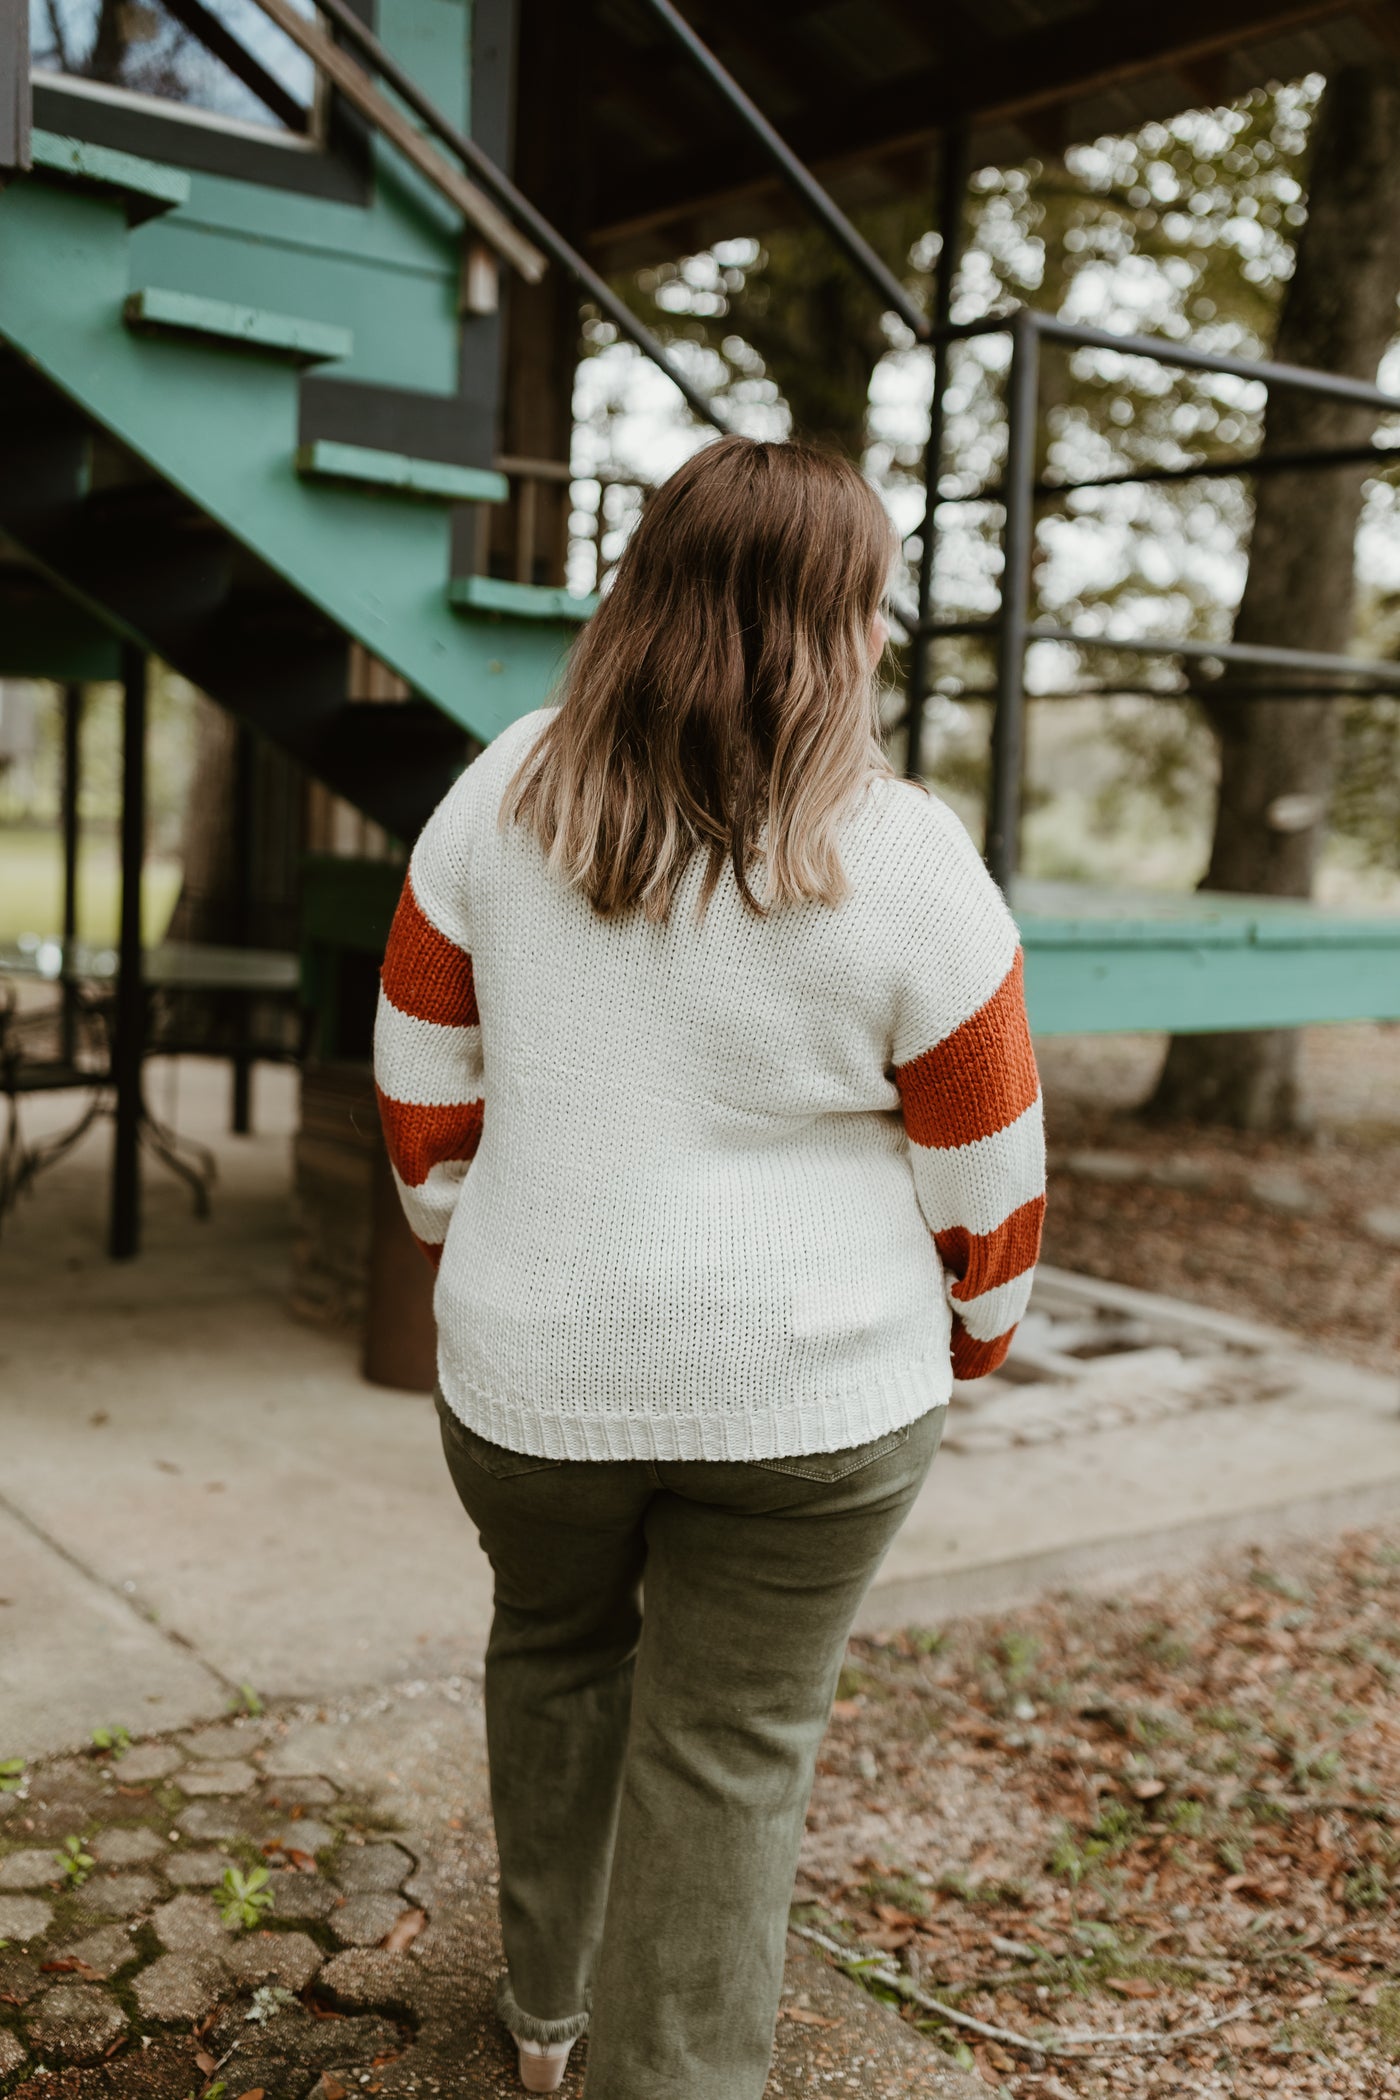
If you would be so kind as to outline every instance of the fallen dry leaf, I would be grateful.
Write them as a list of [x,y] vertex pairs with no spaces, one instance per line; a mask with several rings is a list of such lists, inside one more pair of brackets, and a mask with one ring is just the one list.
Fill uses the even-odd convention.
[[212,2074],[217,2068],[217,2060],[206,2051],[200,2050],[195,2053],[195,2063],[198,2068],[207,2075]]
[[394,1924],[380,1942],[381,1947],[390,1952],[401,1952],[406,1950],[423,1930],[427,1922],[426,1913],[421,1909],[410,1909],[400,1914]]
[[826,2017],[805,2008],[786,2006],[782,2008],[782,2017],[802,2025],[825,2029],[832,2029],[843,2025],[838,2019]]

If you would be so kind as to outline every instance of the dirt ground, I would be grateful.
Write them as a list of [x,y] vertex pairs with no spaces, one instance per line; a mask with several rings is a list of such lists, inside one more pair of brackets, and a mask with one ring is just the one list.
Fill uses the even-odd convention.
[[[1164,1039],[1143,1036],[1048,1038],[1037,1044],[1045,1091],[1051,1164],[1045,1257],[1062,1267],[1282,1324],[1341,1356],[1382,1369],[1400,1367],[1400,1026],[1370,1024],[1309,1030],[1304,1037],[1304,1100],[1314,1127],[1307,1137],[1262,1138],[1188,1126],[1157,1127],[1140,1121],[1133,1112],[1150,1091],[1164,1052]],[[1139,1160],[1143,1177],[1113,1178]]]
[[[817,1781],[799,1889],[808,1926],[824,1941],[850,1945],[867,1985],[1012,2100],[1111,2095],[1400,2095],[1400,1522],[1386,1533],[1221,1559],[1133,1600],[1059,1597],[1013,1615],[854,1643]],[[1161,1038],[1060,1038],[1039,1043],[1052,1162],[1045,1256],[1059,1265],[1280,1324],[1339,1354],[1386,1369],[1400,1369],[1400,1200],[1400,1028],[1371,1026],[1310,1030],[1303,1048],[1310,1135],[1274,1140],[1138,1120],[1165,1050]]]
[[[798,1890],[809,1927],[877,1959],[866,1980],[904,2004],[904,2014],[1013,2100],[1062,2100],[1066,2094],[1349,2096],[1400,2092],[1400,1523],[1384,1533],[1224,1559],[1134,1600],[1057,1597],[1013,1616],[854,1642],[819,1770]],[[1001,2033],[1001,2040],[949,2019],[928,2000]]]

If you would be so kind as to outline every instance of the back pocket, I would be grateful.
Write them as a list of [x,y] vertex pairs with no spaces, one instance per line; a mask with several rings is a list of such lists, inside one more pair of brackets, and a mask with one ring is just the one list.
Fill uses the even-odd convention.
[[864,1444],[832,1451],[787,1455],[753,1462],[761,1469],[815,1482],[834,1482],[858,1471],[895,1451],[908,1441],[913,1424],[907,1424]]

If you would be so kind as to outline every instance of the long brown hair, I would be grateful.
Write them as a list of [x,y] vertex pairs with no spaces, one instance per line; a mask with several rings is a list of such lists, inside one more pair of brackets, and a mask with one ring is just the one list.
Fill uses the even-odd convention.
[[[565,676],[561,707],[532,748],[503,799],[502,818],[532,825],[551,860],[605,916],[637,906],[652,920],[665,920],[695,853],[707,856],[700,907],[709,900],[727,862],[750,908],[807,899],[836,904],[847,890],[837,844],[841,825],[872,774],[889,770],[880,751],[870,636],[894,556],[894,536],[880,498],[852,463],[807,446],[728,436],[695,454],[649,498],[599,608],[575,644]],[[760,857],[766,874],[761,901],[751,880]]]

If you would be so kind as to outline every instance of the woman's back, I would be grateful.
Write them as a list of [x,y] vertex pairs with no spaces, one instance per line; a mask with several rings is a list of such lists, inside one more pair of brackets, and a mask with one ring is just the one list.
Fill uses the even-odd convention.
[[[666,920],[602,915],[549,862],[533,830],[498,818],[511,778],[551,717],[542,713],[513,725],[463,777],[418,843],[411,886],[420,916],[469,962],[475,1020],[428,1020],[434,948],[388,967],[378,1063],[390,1134],[403,1161],[444,1117],[480,1101],[466,1183],[455,1187],[436,1293],[442,1387],[451,1407],[479,1433],[524,1452],[575,1457],[754,1458],[858,1443],[948,1398],[952,1318],[938,1252],[916,1198],[896,1071],[948,1040],[995,995],[1015,963],[1016,931],[956,818],[917,788],[876,778],[840,835],[849,893],[836,908],[811,900],[756,914],[726,869],[701,913],[702,862],[691,865]],[[993,1211],[971,1227],[984,1232],[1040,1192],[1037,1118],[1001,1165],[990,1160]],[[1032,1107],[1032,1098],[968,1103],[958,1147],[990,1139]],[[955,1203],[942,1227],[969,1224]],[[461,1161],[438,1168],[460,1184]]]

